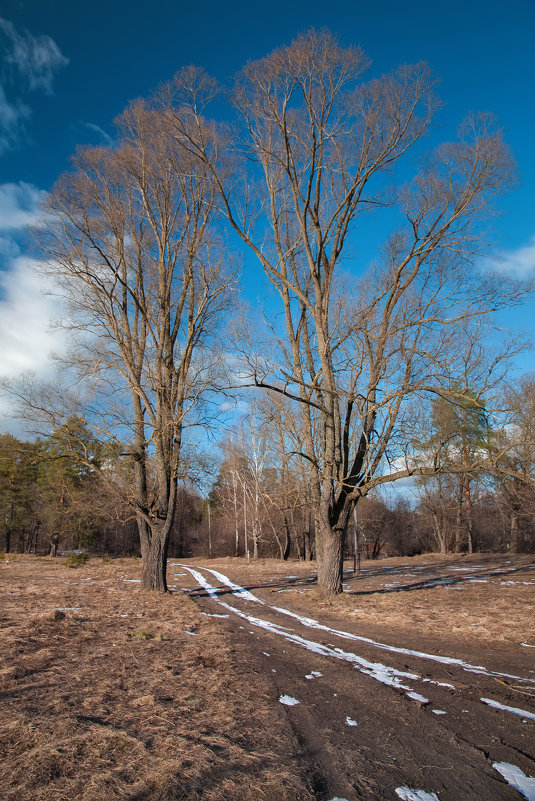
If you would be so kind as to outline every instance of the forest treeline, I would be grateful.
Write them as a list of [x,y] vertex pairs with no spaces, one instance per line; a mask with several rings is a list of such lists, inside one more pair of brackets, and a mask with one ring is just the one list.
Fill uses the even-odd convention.
[[[344,557],[379,558],[383,556],[410,556],[427,552],[460,553],[483,551],[521,553],[535,550],[535,457],[531,444],[535,418],[535,377],[525,376],[507,394],[515,422],[493,427],[482,409],[474,403],[449,403],[443,399],[435,402],[419,449],[440,452],[443,467],[436,475],[403,483],[389,496],[376,492],[362,499],[347,531]],[[141,555],[136,520],[126,496],[131,479],[117,453],[94,437],[83,418],[73,417],[49,437],[27,443],[10,435],[0,435],[0,551],[57,555],[79,548],[98,555],[123,556]],[[316,557],[315,523],[307,474],[299,461],[290,459],[289,442],[268,408],[254,408],[254,413],[220,444],[216,473],[204,496],[190,483],[181,483],[169,543],[169,556],[273,558],[310,560]],[[476,468],[478,454],[484,467]]]

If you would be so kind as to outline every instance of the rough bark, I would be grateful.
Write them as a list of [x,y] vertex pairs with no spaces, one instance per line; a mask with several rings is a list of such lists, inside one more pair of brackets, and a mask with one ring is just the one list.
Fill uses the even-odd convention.
[[344,536],[343,532],[338,530],[334,530],[328,525],[323,525],[320,531],[319,543],[321,541],[321,567],[318,571],[318,586],[321,591],[327,595],[336,595],[342,592]]
[[166,572],[167,564],[167,556],[170,528],[169,522],[165,522],[161,526],[153,526],[150,533],[150,540],[146,549],[143,560],[141,576],[141,586],[143,589],[155,591],[163,593],[167,592]]

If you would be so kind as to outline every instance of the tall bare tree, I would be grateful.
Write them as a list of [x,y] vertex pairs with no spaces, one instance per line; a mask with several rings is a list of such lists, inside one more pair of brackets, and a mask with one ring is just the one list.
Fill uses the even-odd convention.
[[[424,469],[399,459],[400,426],[410,420],[410,400],[452,386],[463,366],[455,354],[459,331],[478,327],[482,315],[514,299],[516,290],[478,277],[470,266],[481,233],[480,222],[493,196],[508,187],[512,161],[489,115],[471,116],[459,131],[458,141],[443,145],[425,160],[411,183],[397,192],[386,189],[390,171],[422,138],[430,126],[436,105],[431,74],[423,65],[401,67],[395,73],[364,83],[361,75],[369,64],[360,49],[341,47],[331,33],[310,31],[267,57],[247,65],[237,79],[232,97],[241,124],[235,133],[222,131],[216,140],[204,118],[207,104],[217,91],[214,82],[194,69],[178,75],[162,94],[177,142],[183,143],[211,169],[220,191],[222,208],[233,229],[258,258],[281,301],[283,328],[272,326],[279,357],[271,360],[249,355],[250,374],[254,383],[293,398],[300,406],[301,455],[310,468],[321,587],[328,593],[341,592],[343,543],[352,505],[373,487]],[[341,264],[349,245],[355,248],[355,222],[365,231],[366,212],[395,202],[400,226],[387,241],[376,268],[362,278],[342,283]]]
[[[274,329],[280,359],[270,362],[250,353],[250,371],[255,383],[291,397],[301,406],[302,455],[311,469],[320,585],[328,594],[341,591],[343,542],[352,505],[376,485],[416,472],[413,464],[385,470],[409,399],[450,386],[463,366],[455,357],[458,332],[480,324],[481,315],[514,298],[514,290],[479,279],[468,267],[477,245],[478,223],[491,198],[508,184],[511,171],[510,156],[489,116],[471,117],[460,130],[459,141],[442,146],[425,161],[412,183],[394,196],[405,223],[388,240],[376,271],[344,288],[339,279],[340,263],[348,244],[350,227],[368,210],[390,202],[380,178],[423,137],[430,124],[434,107],[431,75],[423,66],[403,67],[394,74],[363,84],[360,77],[368,62],[358,48],[342,49],[329,32],[312,32],[244,69],[234,87],[233,100],[244,124],[231,142],[234,160],[245,154],[241,183],[222,157],[225,141],[211,137],[202,115],[215,90],[214,83],[193,69],[179,75],[163,95],[176,141],[184,144],[211,169],[221,195],[223,209],[232,227],[260,260],[266,274],[281,298],[285,332]],[[182,109],[189,102],[189,119]]]
[[[185,426],[199,421],[201,407],[213,387],[217,358],[214,336],[223,313],[228,309],[232,278],[223,263],[225,256],[212,219],[217,189],[207,165],[172,138],[165,114],[138,100],[118,119],[118,147],[86,149],[74,158],[74,169],[60,178],[47,203],[48,225],[42,244],[51,269],[69,300],[73,320],[65,325],[78,333],[75,366],[93,385],[92,404],[85,399],[86,418],[126,461],[121,489],[136,511],[143,560],[142,587],[166,591],[166,553],[177,502],[177,481],[183,470],[181,458]],[[105,462],[100,472],[110,478]]]

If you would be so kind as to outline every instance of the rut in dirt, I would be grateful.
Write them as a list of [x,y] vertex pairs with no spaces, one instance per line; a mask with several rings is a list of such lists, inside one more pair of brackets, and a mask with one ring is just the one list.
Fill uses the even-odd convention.
[[[409,797],[411,793],[429,793],[440,801],[472,801],[476,798],[493,800],[521,798],[535,799],[533,740],[535,677],[500,670],[453,655],[438,654],[371,639],[354,631],[338,629],[284,607],[271,605],[216,570],[171,563],[185,571],[197,583],[189,592],[205,613],[225,615],[220,624],[230,626],[234,636],[249,637],[249,652],[256,650],[256,656],[266,673],[271,672],[275,703],[286,697],[296,701],[287,707],[288,721],[311,767],[317,798],[375,799]],[[509,684],[524,687],[523,706],[511,703]]]

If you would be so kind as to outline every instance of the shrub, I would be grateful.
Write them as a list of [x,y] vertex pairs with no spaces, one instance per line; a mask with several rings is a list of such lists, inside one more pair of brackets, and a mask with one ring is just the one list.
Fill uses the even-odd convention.
[[89,555],[86,550],[78,549],[68,552],[66,560],[66,565],[71,568],[77,568],[84,565],[89,559]]

